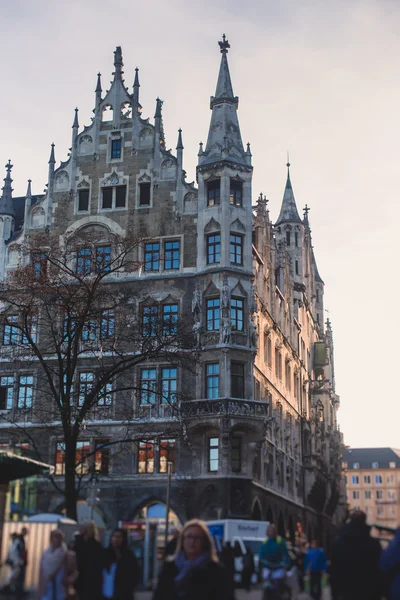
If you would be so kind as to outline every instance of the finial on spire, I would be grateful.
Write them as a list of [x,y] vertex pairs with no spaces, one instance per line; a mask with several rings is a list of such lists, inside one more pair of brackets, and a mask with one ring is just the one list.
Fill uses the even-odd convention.
[[54,149],[55,145],[53,142],[51,145],[51,152],[49,160],[49,164],[55,164],[56,160],[55,159],[55,154]]
[[182,130],[183,129],[179,128],[178,133],[178,140],[176,149],[179,150],[183,150],[184,148],[182,140]]
[[161,118],[162,116],[162,106],[163,102],[158,96],[156,100],[156,105],[155,118]]
[[78,108],[75,108],[75,112],[74,121],[72,127],[72,128],[76,128],[79,129],[78,114]]
[[308,214],[310,211],[310,209],[307,204],[306,204],[303,210],[304,218],[304,220],[308,221]]
[[31,198],[32,194],[31,193],[31,184],[32,180],[30,179],[29,178],[28,183],[26,195],[26,198]]
[[199,143],[199,147],[198,156],[204,155],[203,154],[203,142],[201,142]]
[[12,194],[13,190],[12,185],[11,171],[13,167],[9,159],[8,162],[5,166],[6,170],[6,176],[4,179],[4,185],[2,188],[2,195],[0,199],[0,214],[7,214],[15,217],[15,211],[14,204],[12,198]]
[[101,79],[101,74],[100,71],[97,75],[97,83],[95,91],[96,93],[100,93],[102,92]]
[[115,51],[114,52],[114,65],[115,69],[114,76],[115,74],[115,79],[121,79],[121,76],[123,72],[122,69],[123,65],[122,52],[121,46],[117,46]]
[[290,162],[289,155],[289,151],[287,151],[287,161],[286,165],[289,171],[290,165],[291,167]]
[[139,69],[137,66],[135,69],[135,76],[134,83],[134,87],[140,87],[139,81],[139,77],[138,72],[139,74]]
[[220,47],[220,50],[222,54],[227,54],[228,50],[230,47],[230,45],[227,39],[225,34],[223,34],[222,39],[223,40],[218,42],[218,43]]

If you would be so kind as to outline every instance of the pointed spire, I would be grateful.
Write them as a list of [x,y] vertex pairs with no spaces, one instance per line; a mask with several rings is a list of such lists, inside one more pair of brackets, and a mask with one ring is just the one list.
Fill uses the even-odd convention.
[[182,140],[182,130],[183,129],[179,128],[178,133],[178,139],[176,149],[179,150],[183,150],[184,148]]
[[231,46],[223,33],[223,41],[218,42],[222,56],[221,57],[220,71],[218,77],[215,95],[211,100],[211,108],[215,103],[219,103],[222,99],[226,101],[231,101],[231,103],[238,104],[238,99],[234,97],[227,57],[228,50]]
[[12,198],[12,194],[13,190],[12,185],[11,170],[13,167],[10,160],[9,160],[6,166],[6,176],[4,179],[4,185],[2,189],[2,195],[0,199],[0,214],[4,215],[6,214],[15,217],[15,209]]
[[56,161],[55,158],[55,154],[54,149],[55,145],[53,142],[51,145],[51,151],[49,160],[49,164],[53,164],[54,165]]
[[75,108],[75,112],[74,121],[72,127],[72,128],[76,128],[79,129],[78,114],[78,108]]
[[117,46],[115,51],[114,52],[114,65],[115,69],[114,76],[114,80],[120,80],[123,73],[122,69],[123,65],[122,53],[121,46]]
[[211,119],[205,151],[199,157],[199,167],[217,162],[221,160],[230,161],[244,165],[250,170],[252,169],[250,157],[244,149],[237,114],[238,98],[234,96],[227,58],[227,53],[230,45],[224,33],[222,41],[219,42],[221,53],[221,60],[215,95],[210,98],[210,107],[212,111]]
[[199,157],[203,155],[203,142],[200,142],[199,144],[199,148],[198,155]]
[[133,101],[134,109],[133,116],[139,112],[139,90],[140,86],[139,79],[139,69],[136,67],[135,71],[135,75],[133,89]]
[[100,96],[102,91],[101,80],[101,74],[100,71],[97,75],[97,83],[96,88],[95,90],[96,94],[100,94]]
[[156,102],[156,109],[154,117],[155,119],[160,118],[161,120],[162,116],[162,103],[163,103],[161,99],[157,97]]
[[303,220],[305,224],[309,226],[309,223],[308,214],[310,211],[310,209],[307,204],[306,204],[303,210]]
[[30,199],[32,197],[31,190],[31,184],[32,180],[30,179],[29,178],[28,183],[26,195],[27,196],[25,197]]
[[287,179],[280,214],[276,223],[274,224],[277,226],[285,222],[297,222],[302,223],[300,216],[299,216],[294,196],[291,182],[290,177],[290,164],[288,161],[286,165],[288,170],[287,175]]

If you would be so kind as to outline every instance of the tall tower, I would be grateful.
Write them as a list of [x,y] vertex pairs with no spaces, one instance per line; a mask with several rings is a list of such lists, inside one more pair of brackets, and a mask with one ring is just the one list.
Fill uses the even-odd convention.
[[[215,94],[210,100],[211,118],[206,147],[200,144],[197,170],[198,192],[197,247],[197,272],[201,274],[205,313],[203,344],[205,360],[209,360],[217,348],[223,347],[224,359],[219,365],[221,375],[219,396],[237,398],[252,398],[252,380],[253,358],[256,343],[255,324],[250,318],[255,309],[252,291],[252,203],[251,194],[252,172],[250,148],[244,149],[237,115],[238,98],[234,96],[227,58],[229,43],[224,34],[220,43],[221,61]],[[236,368],[241,374],[243,385],[237,385]],[[222,356],[220,349],[217,356]]]
[[6,166],[6,176],[4,179],[4,185],[2,189],[2,195],[0,199],[0,275],[1,279],[4,279],[7,249],[7,244],[13,234],[15,227],[15,217],[16,215],[12,197],[12,186],[11,171],[13,166],[9,160]]

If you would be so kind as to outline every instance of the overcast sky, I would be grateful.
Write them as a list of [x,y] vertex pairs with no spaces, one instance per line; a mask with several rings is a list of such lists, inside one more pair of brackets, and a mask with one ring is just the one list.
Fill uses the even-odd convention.
[[400,3],[396,0],[219,0],[186,1],[80,0],[57,2],[46,0],[14,0],[3,7],[0,31],[2,90],[0,108],[0,161],[12,160],[15,195],[25,194],[27,178],[33,179],[33,193],[41,193],[46,183],[50,143],[56,143],[56,161],[65,160],[70,146],[74,107],[78,105],[80,125],[90,124],[97,71],[101,71],[104,91],[111,78],[115,45],[122,45],[126,85],[132,86],[135,66],[140,68],[142,115],[153,117],[157,95],[164,99],[164,122],[168,147],[175,148],[178,128],[183,127],[184,161],[189,181],[194,180],[199,140],[206,142],[210,114],[209,98],[214,92],[220,57],[217,42],[225,31],[232,46],[228,56],[234,90],[239,97],[239,113],[243,142],[251,141],[254,170],[254,203],[261,189],[269,198],[272,218],[278,217],[286,176],[286,152],[290,151],[292,185],[299,210],[307,203],[311,208],[310,219],[318,268],[326,284],[326,304],[335,335],[337,393],[341,395],[340,423],[347,445],[400,447],[399,431],[400,411],[397,374],[399,326],[397,318],[399,214],[398,181],[400,108]]

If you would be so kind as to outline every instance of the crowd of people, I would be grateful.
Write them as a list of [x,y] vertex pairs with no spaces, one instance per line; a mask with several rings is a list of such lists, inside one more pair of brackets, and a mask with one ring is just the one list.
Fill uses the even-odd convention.
[[[329,567],[324,551],[314,539],[309,546],[304,540],[292,546],[278,534],[275,525],[269,524],[259,555],[257,579],[262,583],[264,600],[270,598],[270,589],[274,590],[272,597],[284,597],[287,590],[293,599],[303,589],[315,600],[320,600],[329,572],[332,600],[380,600],[383,596],[389,600],[400,600],[400,529],[386,549],[382,550],[380,543],[370,535],[365,513],[356,510],[347,519],[334,543]],[[108,547],[104,549],[98,539],[96,527],[92,522],[85,522],[70,544],[66,545],[62,531],[51,531],[50,543],[41,556],[38,592],[38,600],[133,600],[140,577],[137,559],[128,546],[127,531],[118,528],[112,533]],[[175,530],[167,546],[153,595],[153,600],[235,600],[235,560],[238,556],[236,547],[227,542],[218,556],[212,538],[205,522],[195,519],[186,523],[181,531]],[[13,533],[6,561],[12,574],[10,582],[14,587],[14,593],[22,593],[28,556],[25,539],[28,532],[24,527],[20,533]],[[251,548],[247,545],[246,553],[241,555],[241,584],[249,592],[255,569],[255,561]]]

